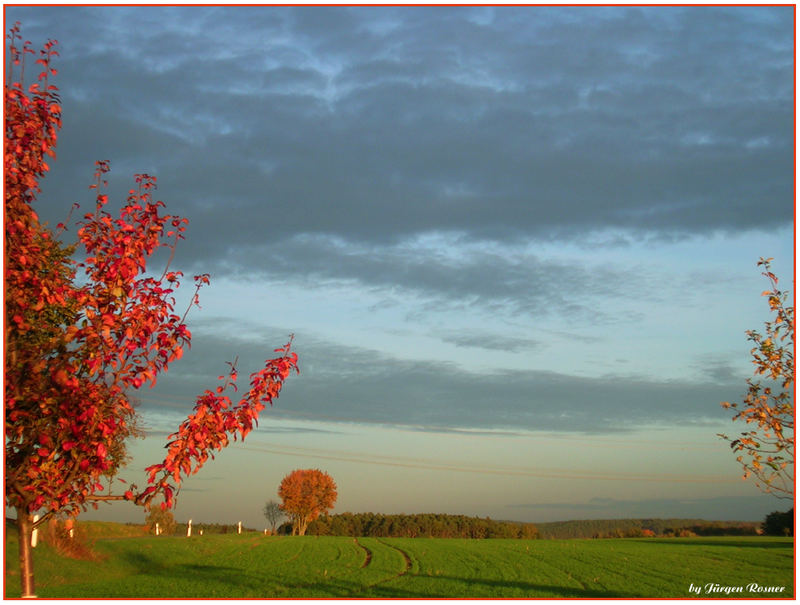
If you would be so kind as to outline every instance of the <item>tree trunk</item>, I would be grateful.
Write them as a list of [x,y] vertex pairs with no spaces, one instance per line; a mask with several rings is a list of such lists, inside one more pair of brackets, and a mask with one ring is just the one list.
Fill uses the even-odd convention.
[[21,594],[22,598],[36,598],[34,590],[34,580],[33,557],[31,542],[33,527],[33,520],[31,515],[23,509],[17,508],[17,522],[19,541],[19,550],[20,572]]

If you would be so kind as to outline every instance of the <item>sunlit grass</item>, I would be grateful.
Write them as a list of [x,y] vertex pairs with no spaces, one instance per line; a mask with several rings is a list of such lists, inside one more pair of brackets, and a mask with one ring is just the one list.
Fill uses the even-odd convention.
[[[98,559],[85,562],[61,557],[44,543],[35,549],[36,591],[41,598],[166,597],[242,598],[247,597],[618,597],[688,597],[690,583],[696,587],[711,584],[726,586],[784,586],[783,598],[793,596],[793,540],[769,537],[576,540],[486,540],[314,537],[269,537],[254,533],[238,535],[213,535],[189,537],[141,537],[97,539],[93,547]],[[9,533],[6,540],[6,597],[20,596],[16,537]],[[742,593],[745,597],[777,596]]]

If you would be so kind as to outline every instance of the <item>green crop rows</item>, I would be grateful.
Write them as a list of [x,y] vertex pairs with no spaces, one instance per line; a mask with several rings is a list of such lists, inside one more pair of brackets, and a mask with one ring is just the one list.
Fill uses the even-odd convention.
[[[36,547],[35,556],[37,595],[44,598],[163,597],[307,597],[673,597],[793,597],[793,540],[778,537],[569,540],[486,540],[314,537],[267,537],[250,532],[242,535],[211,535],[203,537],[139,537],[98,539],[92,547],[101,560],[85,561],[61,558],[46,544]],[[6,540],[6,597],[20,596],[16,538],[11,533]],[[706,585],[743,587],[743,593],[705,593]],[[780,594],[751,593],[749,585],[785,587]],[[690,584],[701,589],[702,594],[690,594]]]

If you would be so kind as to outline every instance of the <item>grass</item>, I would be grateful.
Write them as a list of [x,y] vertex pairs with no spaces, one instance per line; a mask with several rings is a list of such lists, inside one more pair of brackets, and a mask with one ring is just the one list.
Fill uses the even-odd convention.
[[[383,587],[397,592],[378,592],[378,596],[477,597],[483,596],[592,598],[611,597],[688,597],[690,584],[703,587],[711,582],[725,586],[745,586],[750,583],[784,586],[784,596],[793,596],[793,544],[790,539],[751,538],[610,539],[604,540],[557,540],[533,541],[499,540],[475,541],[391,540],[419,564],[419,571],[389,583]],[[742,594],[751,597],[759,594]]]
[[[144,537],[149,535],[146,525],[134,525],[111,522],[93,521],[91,522],[82,522],[77,524],[78,529],[88,540],[93,541],[99,538],[119,538]],[[10,525],[10,531],[16,531],[16,525]]]
[[[621,597],[690,597],[689,585],[745,586],[752,584],[786,587],[780,596],[793,597],[793,539],[767,537],[576,540],[481,540],[319,537],[269,537],[254,533],[184,537],[122,537],[132,532],[115,531],[116,537],[97,539],[92,547],[100,559],[92,561],[65,559],[44,543],[35,549],[36,594],[42,598],[97,598],[120,597],[140,598],[351,597],[555,597],[578,598]],[[6,598],[20,596],[16,536],[6,534]],[[729,595],[747,597],[774,596],[746,592]],[[699,596],[729,596],[703,593]]]

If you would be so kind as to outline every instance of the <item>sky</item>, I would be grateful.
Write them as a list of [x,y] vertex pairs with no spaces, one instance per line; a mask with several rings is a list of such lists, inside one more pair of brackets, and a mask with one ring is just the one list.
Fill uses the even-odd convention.
[[[130,444],[133,459],[121,476],[143,485],[145,466],[162,460],[167,436],[236,357],[241,376],[257,370],[293,333],[300,369],[246,440],[227,449],[183,485],[175,513],[177,520],[265,527],[263,504],[276,496],[281,478],[296,468],[321,468],[332,475],[340,493],[333,512],[447,513],[535,522],[595,518],[654,517],[760,520],[769,512],[790,507],[747,482],[720,433],[738,434],[723,400],[741,400],[753,370],[745,330],[762,328],[769,316],[758,259],[767,256],[788,291],[794,274],[794,8],[778,7],[5,7],[6,30],[16,20],[37,49],[49,38],[58,39],[57,69],[64,114],[56,157],[36,208],[52,225],[65,219],[73,202],[89,204],[94,161],[109,159],[111,198],[122,202],[137,173],[155,174],[166,209],[191,221],[173,265],[187,274],[210,273],[213,280],[188,318],[193,347],[153,388],[134,392],[148,437]],[[128,503],[118,503],[82,517],[141,522],[144,513]]]

